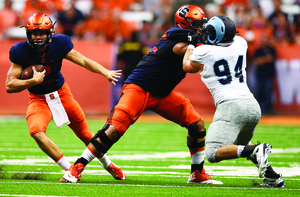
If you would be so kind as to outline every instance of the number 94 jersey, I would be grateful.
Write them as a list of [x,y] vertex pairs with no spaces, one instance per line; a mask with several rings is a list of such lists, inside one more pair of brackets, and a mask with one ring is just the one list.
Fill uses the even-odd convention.
[[246,53],[248,48],[247,43],[245,39],[239,36],[235,36],[234,41],[230,46],[202,45],[194,49],[193,53],[190,57],[190,60],[204,65],[203,71],[200,73],[202,81],[203,81],[211,93],[213,97],[215,105],[227,100],[249,98],[253,97],[246,83]]

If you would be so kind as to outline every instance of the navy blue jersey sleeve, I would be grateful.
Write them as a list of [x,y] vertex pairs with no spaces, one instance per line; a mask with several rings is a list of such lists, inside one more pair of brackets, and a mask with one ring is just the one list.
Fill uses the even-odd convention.
[[24,58],[23,60],[24,55],[27,55],[28,47],[29,46],[26,41],[24,41],[19,43],[18,43],[12,46],[9,52],[9,57],[10,61],[16,64],[18,64],[23,65],[24,63]]
[[17,51],[15,46],[12,46],[9,52],[9,57],[10,61],[17,64],[21,64],[21,63],[18,59],[17,57],[19,56],[18,51]]
[[183,29],[178,27],[174,27],[172,28],[171,28],[166,32],[167,36],[168,39],[172,40],[176,40],[180,42],[187,42],[187,38],[188,34],[190,31],[191,30]]
[[72,50],[74,46],[71,40],[71,38],[65,35],[61,34],[57,34],[53,36],[53,43],[51,43],[54,49],[55,47],[56,51],[58,49],[62,52],[66,53],[65,54],[64,56],[70,51]]

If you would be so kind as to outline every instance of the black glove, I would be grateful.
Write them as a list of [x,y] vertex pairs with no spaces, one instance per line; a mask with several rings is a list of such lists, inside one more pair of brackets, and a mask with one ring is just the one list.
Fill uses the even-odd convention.
[[199,40],[199,35],[193,31],[190,31],[188,34],[188,42],[189,46],[190,44],[196,47],[199,42],[198,38]]

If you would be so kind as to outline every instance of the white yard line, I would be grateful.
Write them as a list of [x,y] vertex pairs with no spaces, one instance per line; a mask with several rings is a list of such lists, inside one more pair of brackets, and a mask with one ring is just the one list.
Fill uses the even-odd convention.
[[[120,166],[126,174],[134,176],[139,174],[148,175],[154,174],[169,175],[188,175],[188,173],[180,173],[175,171],[177,170],[184,169],[189,170],[191,165],[172,165],[170,166],[153,167],[145,166]],[[255,166],[251,166],[247,167],[243,166],[224,166],[221,161],[220,163],[212,165],[205,165],[206,172],[211,175],[224,176],[250,176],[257,177],[257,170]],[[129,154],[126,155],[122,154],[117,154],[109,155],[109,158],[113,160],[126,160],[131,161],[144,160],[152,161],[150,160],[171,159],[185,159],[190,158],[189,152],[167,152],[165,153],[159,153]],[[29,165],[52,166],[56,165],[51,158],[45,156],[41,157],[27,156],[23,156],[18,159],[1,159],[6,157],[4,155],[0,155],[0,160],[0,164],[5,165]],[[273,165],[274,170],[283,175],[283,177],[289,177],[300,176],[300,163],[295,162],[293,163],[289,163],[290,167],[277,167]],[[107,173],[102,167],[94,165],[88,165],[86,168],[85,173],[92,174],[105,174]],[[272,149],[272,153],[277,156],[281,153],[289,154],[300,153],[300,148],[292,148],[290,149]],[[148,169],[169,169],[165,172],[159,171],[161,172],[147,171]],[[79,157],[67,157],[70,162],[75,161]],[[130,168],[138,168],[142,171],[131,171]],[[92,167],[100,168],[96,170],[91,170]]]
[[[123,158],[127,160],[127,157],[130,157],[131,160],[138,159],[138,160],[146,158],[174,158],[182,158],[189,157],[190,155],[188,151],[169,152],[163,153],[153,153],[153,152],[149,154],[143,153],[134,154],[135,153],[137,153],[135,151],[131,151],[133,154],[126,154],[126,155],[120,153],[122,152],[119,151],[110,151],[109,154],[114,157],[118,157],[118,159]],[[9,151],[28,152],[38,152],[42,151],[37,147],[38,148],[23,148],[7,147],[0,146],[0,151],[5,151],[5,152]],[[272,148],[271,150],[271,154],[283,154],[290,153],[295,154],[300,153],[300,148],[288,148],[282,149],[284,148]],[[71,148],[73,149],[64,149],[64,152],[77,153],[77,152],[81,154],[84,150],[85,149],[75,149]]]
[[[72,186],[85,186],[83,185],[90,186],[111,186],[112,184],[96,183],[83,183],[77,184],[67,183],[63,183],[43,182],[22,182],[4,181],[0,181],[0,183],[19,184],[31,184],[36,185],[34,184],[47,185],[53,185],[68,184],[72,184]],[[300,189],[277,188],[259,187],[252,188],[248,187],[215,187],[210,185],[206,187],[205,184],[203,185],[201,185],[201,189],[207,188],[208,189],[235,189],[254,190],[278,190],[283,191],[281,190],[292,191],[300,191]],[[187,188],[196,187],[198,186],[184,185],[179,186],[169,185],[155,185],[127,184],[113,184],[115,186],[136,187],[145,187],[172,188]],[[49,197],[51,196],[46,196]]]

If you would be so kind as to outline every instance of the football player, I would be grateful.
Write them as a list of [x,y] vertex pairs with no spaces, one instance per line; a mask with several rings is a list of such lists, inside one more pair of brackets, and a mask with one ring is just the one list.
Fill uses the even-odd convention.
[[[25,26],[27,38],[27,41],[20,42],[11,47],[9,54],[9,58],[12,63],[7,74],[6,85],[6,91],[9,93],[15,93],[28,89],[29,93],[29,104],[26,115],[30,134],[40,148],[60,166],[65,170],[69,169],[71,165],[59,148],[46,134],[47,127],[52,117],[59,128],[65,123],[70,127],[79,139],[87,145],[94,135],[90,130],[83,111],[77,102],[73,97],[69,88],[61,72],[62,62],[64,58],[93,72],[103,75],[113,86],[121,74],[121,70],[112,71],[108,70],[96,62],[84,56],[74,49],[70,37],[60,34],[54,35],[54,24],[48,16],[42,13],[37,13],[30,17]],[[125,179],[125,175],[119,167],[112,163],[104,153],[97,155],[101,165],[117,179]],[[43,65],[45,70],[41,72],[37,72],[33,67],[33,78],[25,80],[19,79],[21,73],[23,69],[32,65]]]
[[[203,167],[204,161],[204,149],[205,143],[204,139],[206,132],[203,119],[194,109],[189,100],[173,90],[181,81],[186,75],[182,67],[183,56],[187,48],[188,43],[187,36],[190,32],[195,32],[199,30],[207,20],[205,13],[200,7],[193,5],[186,5],[179,8],[175,14],[175,27],[168,29],[149,54],[145,55],[125,81],[121,95],[118,102],[111,112],[104,127],[97,133],[81,156],[75,163],[70,170],[65,172],[64,178],[70,182],[76,182],[84,168],[91,160],[92,153],[105,154],[113,144],[117,142],[124,134],[131,124],[135,122],[146,109],[155,112],[163,117],[180,125],[188,129],[187,143],[191,156],[191,172],[187,183],[214,184],[223,184],[222,182],[214,180],[206,173]],[[87,152],[92,149],[93,152]]]
[[276,187],[284,187],[285,184],[281,177],[281,174],[276,173],[272,168],[268,162],[268,156],[272,147],[270,144],[264,143],[254,144],[250,141],[253,137],[255,128],[261,117],[261,111],[259,106],[249,89],[246,83],[246,61],[247,43],[244,38],[236,35],[236,27],[233,21],[228,17],[219,15],[211,18],[205,25],[202,31],[201,35],[194,35],[190,36],[189,40],[195,40],[195,37],[199,37],[203,44],[195,48],[195,45],[189,45],[184,57],[183,64],[183,68],[185,72],[194,73],[199,72],[202,80],[210,91],[213,97],[216,106],[216,110],[212,123],[208,129],[208,133],[206,137],[206,148],[205,152],[207,160],[212,163],[230,159],[244,157],[249,159],[257,166],[260,178],[264,177],[264,183],[259,186]]

